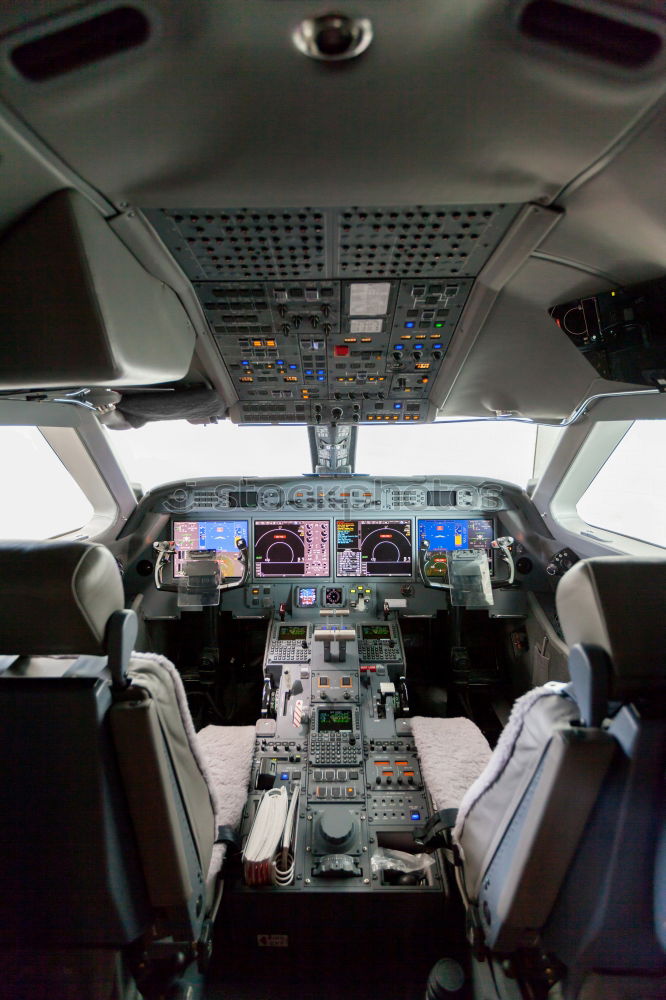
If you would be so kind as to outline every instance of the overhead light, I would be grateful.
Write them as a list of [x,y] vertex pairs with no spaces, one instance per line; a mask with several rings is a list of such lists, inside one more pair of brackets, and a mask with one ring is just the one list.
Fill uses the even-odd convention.
[[373,31],[371,21],[365,18],[354,18],[332,13],[317,17],[304,19],[295,29],[292,36],[294,43],[300,52],[312,58],[329,62],[347,60],[357,57],[367,49],[373,39]]

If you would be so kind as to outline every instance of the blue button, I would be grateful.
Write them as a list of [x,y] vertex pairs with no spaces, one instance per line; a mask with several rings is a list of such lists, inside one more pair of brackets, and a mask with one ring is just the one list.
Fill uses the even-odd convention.
[[432,345],[433,349],[442,349],[442,344],[440,343],[436,343]]
[[397,402],[393,404],[395,410],[399,410],[402,409],[402,403],[398,402]]
[[394,346],[394,350],[396,351],[400,351],[404,349],[404,345],[398,344]]
[[284,365],[285,362],[282,360],[276,359],[276,364],[279,365]]
[[242,359],[241,364],[246,366],[250,364],[249,360],[243,360]]
[[306,370],[305,373],[306,376],[311,376],[313,375],[313,371],[311,370]]
[[409,321],[405,323],[405,328],[410,329],[414,328],[415,324],[413,321]]
[[319,381],[322,382],[326,381],[326,377],[321,375],[317,377]]
[[290,364],[288,368],[294,370],[297,369],[297,365],[295,364]]
[[[288,781],[289,779],[289,773],[287,772],[282,772],[280,776],[281,781]],[[417,813],[417,817],[418,819],[418,815]]]
[[410,817],[412,821],[416,821],[420,820],[421,816],[420,812],[418,811],[414,811],[410,813]]

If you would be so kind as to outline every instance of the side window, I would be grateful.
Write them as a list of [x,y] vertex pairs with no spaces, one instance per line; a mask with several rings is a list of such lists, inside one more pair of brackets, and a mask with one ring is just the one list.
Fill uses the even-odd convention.
[[40,540],[77,530],[87,523],[93,515],[93,507],[76,482],[36,427],[2,425],[0,429],[0,466],[3,474],[0,489],[0,537],[6,539],[21,539]]
[[666,420],[640,420],[633,423],[576,505],[578,515],[590,525],[666,548]]

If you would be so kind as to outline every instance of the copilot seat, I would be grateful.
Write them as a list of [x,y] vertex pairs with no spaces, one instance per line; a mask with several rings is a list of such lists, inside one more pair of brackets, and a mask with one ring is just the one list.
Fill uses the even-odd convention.
[[[570,684],[549,683],[518,698],[493,754],[464,794],[434,785],[434,800],[456,808],[440,815],[441,827],[450,822],[457,879],[467,909],[479,996],[519,997],[516,976],[559,979],[562,996],[587,1000],[666,996],[666,839],[664,779],[666,757],[666,560],[622,557],[583,559],[562,578],[555,599],[569,649]],[[458,733],[442,725],[439,752],[462,753]],[[498,959],[510,956],[513,978],[505,977]],[[415,734],[420,756],[428,756],[415,719]],[[484,751],[478,740],[476,766]]]

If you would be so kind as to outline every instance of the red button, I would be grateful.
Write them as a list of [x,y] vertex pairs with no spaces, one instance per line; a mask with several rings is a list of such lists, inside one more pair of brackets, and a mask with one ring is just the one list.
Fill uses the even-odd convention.
[[349,355],[350,350],[348,346],[344,345],[338,345],[334,347],[334,356],[340,357],[344,357]]

